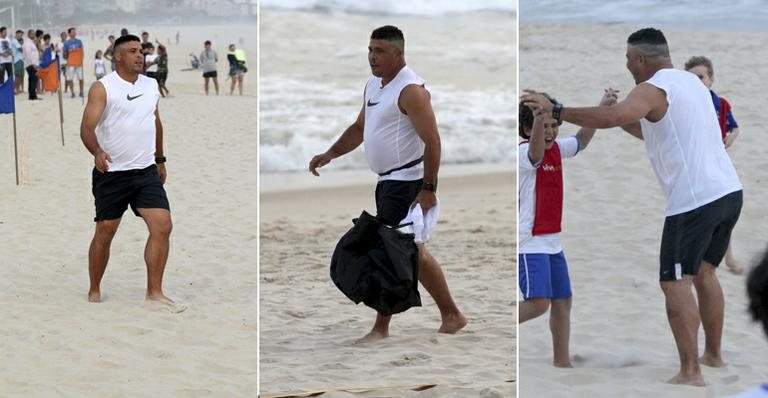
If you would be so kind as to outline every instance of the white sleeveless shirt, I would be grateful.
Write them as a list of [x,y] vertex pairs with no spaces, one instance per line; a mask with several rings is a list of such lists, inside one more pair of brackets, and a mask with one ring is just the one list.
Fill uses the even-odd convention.
[[659,122],[652,122],[644,118],[640,120],[645,147],[652,166],[667,199],[666,215],[671,216],[689,211],[709,203],[742,188],[739,178],[722,142],[720,128],[710,93],[704,84],[692,73],[669,68],[659,70],[646,82],[664,91],[668,104],[667,112]]
[[109,165],[109,171],[143,169],[155,163],[156,138],[155,119],[155,112],[160,95],[156,80],[139,74],[136,83],[131,83],[124,80],[115,71],[108,74],[100,79],[96,84],[102,84],[106,92],[106,105],[96,129],[96,135],[99,146],[111,157],[112,161]]
[[[382,79],[378,77],[371,77],[367,82],[364,95],[365,103],[364,147],[367,160],[372,171],[376,173],[382,173],[402,166],[423,156],[425,145],[416,132],[407,115],[401,112],[398,102],[402,90],[407,86],[413,84],[423,86],[425,81],[405,65],[398,73],[386,86],[381,87]],[[380,176],[378,181],[389,180],[417,180],[423,177],[423,162],[409,168],[393,172],[385,176]]]

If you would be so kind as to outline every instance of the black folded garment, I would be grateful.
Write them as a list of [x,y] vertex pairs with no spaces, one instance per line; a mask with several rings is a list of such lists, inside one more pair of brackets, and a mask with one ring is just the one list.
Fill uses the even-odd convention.
[[414,306],[422,306],[418,289],[418,250],[414,242],[413,233],[402,233],[382,223],[364,210],[358,219],[353,220],[354,226],[342,236],[333,253],[330,271],[331,278],[337,287],[351,300],[357,304],[361,302],[384,315],[390,315],[405,311]]

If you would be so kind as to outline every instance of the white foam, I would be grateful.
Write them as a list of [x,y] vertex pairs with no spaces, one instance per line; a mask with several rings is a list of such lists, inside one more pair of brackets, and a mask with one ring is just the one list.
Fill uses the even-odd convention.
[[316,10],[321,11],[372,14],[436,16],[455,13],[489,10],[509,12],[516,12],[516,1],[502,0],[476,0],[472,1],[460,0],[390,0],[386,2],[364,2],[353,0],[260,0],[261,7],[292,9]]

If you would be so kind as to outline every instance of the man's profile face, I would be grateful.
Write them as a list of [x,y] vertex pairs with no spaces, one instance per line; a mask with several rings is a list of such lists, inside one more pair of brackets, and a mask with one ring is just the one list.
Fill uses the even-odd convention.
[[121,44],[115,54],[115,58],[118,64],[124,68],[132,71],[139,74],[142,70],[143,62],[143,57],[141,53],[141,48],[139,43],[135,41],[132,41]]
[[402,51],[394,44],[387,40],[371,39],[368,48],[368,59],[372,74],[375,76],[380,77],[392,73],[394,68],[398,65],[402,57]]
[[627,68],[633,77],[637,85],[645,81],[641,79],[643,61],[643,57],[635,50],[628,46],[627,53],[626,51],[627,65],[626,63]]

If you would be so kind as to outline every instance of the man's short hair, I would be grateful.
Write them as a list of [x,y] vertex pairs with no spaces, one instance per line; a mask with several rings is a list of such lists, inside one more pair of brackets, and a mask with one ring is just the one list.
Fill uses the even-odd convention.
[[[525,105],[523,101],[520,101],[519,105],[518,130],[519,136],[525,139],[529,139],[531,137],[525,134],[526,129],[530,131],[533,128],[534,116],[533,112],[529,106]],[[554,104],[557,102],[555,98],[552,97],[546,93],[541,93]]]
[[43,39],[46,40],[50,40],[51,38],[50,34],[46,33],[45,35],[44,33]]
[[149,35],[147,31],[143,31],[141,35],[143,36],[147,35],[147,36]]
[[20,33],[22,34],[24,33],[23,30],[19,29],[15,32],[18,34]]
[[72,33],[75,29],[75,27],[70,27],[69,29],[68,27],[67,33]]
[[704,66],[707,68],[707,72],[711,80],[714,74],[713,69],[713,65],[710,59],[704,56],[694,56],[689,59],[685,64],[685,70],[688,71],[693,68],[697,66]]
[[134,41],[140,43],[140,39],[137,36],[128,34],[130,35],[124,35],[117,38],[114,44],[114,49],[116,52],[118,48],[123,44]]
[[204,42],[204,45],[211,45],[211,41],[207,40]]
[[747,293],[749,300],[749,311],[752,316],[754,321],[761,322],[765,333],[768,337],[768,250],[766,250],[761,261],[758,264],[750,273],[747,279]]
[[6,31],[6,27],[5,26],[1,26],[3,27],[0,27],[0,33],[1,33]]
[[396,45],[402,50],[404,50],[404,37],[402,32],[399,28],[390,25],[386,25],[375,29],[372,31],[370,39],[375,40],[384,40],[389,41]]
[[668,44],[664,35],[660,30],[653,28],[644,28],[633,33],[628,37],[627,44],[639,50],[648,58],[663,58],[668,59],[670,58],[669,53]]
[[38,38],[43,36],[44,32],[43,30],[37,29],[39,30],[35,30],[35,36],[38,37]]

